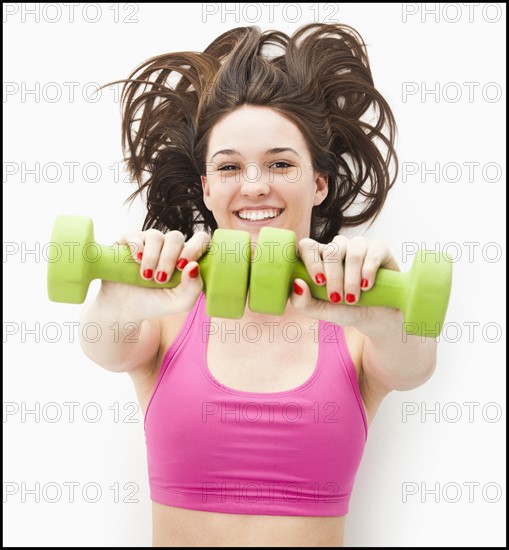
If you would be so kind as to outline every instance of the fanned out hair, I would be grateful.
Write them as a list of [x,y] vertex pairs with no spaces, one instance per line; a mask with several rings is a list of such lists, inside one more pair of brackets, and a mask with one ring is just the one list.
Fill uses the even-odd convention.
[[[314,169],[328,176],[329,190],[326,199],[312,210],[310,238],[326,244],[344,227],[357,226],[377,217],[397,176],[398,164],[395,148],[396,124],[390,107],[374,86],[365,43],[356,30],[346,25],[313,23],[302,27],[290,37],[281,31],[262,31],[254,26],[235,28],[220,35],[202,52],[176,52],[150,58],[135,69],[123,83],[122,100],[122,144],[130,176],[138,182],[138,188],[126,201],[132,201],[145,190],[148,210],[142,229],[180,230],[188,240],[199,228],[212,233],[217,227],[215,216],[205,207],[200,176],[206,173],[206,155],[209,136],[214,125],[226,115],[242,105],[270,106],[298,126],[308,145]],[[347,211],[360,195],[364,197],[350,216]],[[363,115],[370,116],[372,120],[364,120]]]

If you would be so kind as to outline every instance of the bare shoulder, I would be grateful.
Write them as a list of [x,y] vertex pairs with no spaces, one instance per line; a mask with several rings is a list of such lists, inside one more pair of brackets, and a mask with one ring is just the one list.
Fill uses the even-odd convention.
[[179,332],[185,321],[187,313],[181,313],[145,321],[147,324],[146,330],[153,332],[155,338],[159,338],[159,343],[157,353],[147,362],[139,365],[129,371],[140,405],[144,413],[158,377],[163,359],[168,349],[177,337]]
[[384,398],[391,390],[369,375],[362,365],[362,353],[365,337],[360,331],[353,327],[344,327],[344,333],[347,346],[356,370],[359,388],[365,408],[368,424],[372,421],[380,405]]

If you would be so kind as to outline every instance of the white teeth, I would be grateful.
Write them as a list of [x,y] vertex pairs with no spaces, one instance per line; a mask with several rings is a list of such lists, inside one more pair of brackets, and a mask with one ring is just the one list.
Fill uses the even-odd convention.
[[273,218],[278,216],[283,210],[267,210],[265,211],[240,211],[237,213],[240,218],[245,219],[252,221],[257,221],[268,218]]

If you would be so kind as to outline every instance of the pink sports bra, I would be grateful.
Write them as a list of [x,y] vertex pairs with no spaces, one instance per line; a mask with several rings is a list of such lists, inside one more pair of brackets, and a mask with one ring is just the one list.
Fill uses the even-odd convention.
[[173,343],[166,352],[145,416],[145,431],[151,500],[162,504],[196,510],[240,514],[307,516],[342,516],[347,514],[351,493],[367,439],[367,422],[353,363],[347,348],[342,326],[318,320],[319,354],[315,369],[305,382],[291,390],[267,393],[256,393],[232,389],[217,381],[207,367],[207,347],[211,321],[205,310],[205,296],[202,292]]

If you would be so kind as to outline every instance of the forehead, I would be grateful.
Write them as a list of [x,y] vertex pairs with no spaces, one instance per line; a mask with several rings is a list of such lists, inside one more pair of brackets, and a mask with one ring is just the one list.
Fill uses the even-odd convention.
[[273,108],[258,106],[242,106],[224,117],[214,126],[210,134],[209,149],[214,148],[244,149],[249,150],[261,148],[265,150],[280,146],[284,142],[284,146],[291,146],[298,150],[306,149],[306,144],[304,136],[296,124]]

